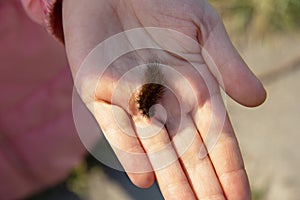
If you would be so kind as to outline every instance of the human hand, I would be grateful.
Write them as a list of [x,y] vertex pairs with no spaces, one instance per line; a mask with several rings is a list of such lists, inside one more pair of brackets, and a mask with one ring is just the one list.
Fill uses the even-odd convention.
[[[247,106],[257,106],[265,100],[265,92],[261,84],[249,70],[232,45],[227,35],[221,20],[215,10],[205,0],[177,0],[153,1],[139,0],[118,1],[90,0],[86,1],[76,0],[63,0],[63,17],[66,49],[74,78],[80,79],[78,89],[81,96],[94,115],[133,183],[141,187],[149,187],[156,178],[163,194],[166,199],[250,199],[250,192],[247,178],[238,144],[223,104],[219,89],[219,84],[236,101]],[[124,31],[141,27],[156,27],[172,29],[184,34],[200,44],[196,46],[185,37],[174,32],[165,35],[158,29],[159,36],[155,28],[143,30],[142,39],[136,38],[124,37],[122,42],[131,44],[138,40],[140,44],[160,40],[158,44],[163,49],[172,47],[180,56],[175,55],[167,51],[143,50],[137,50],[116,60],[109,67],[99,64],[101,77],[95,76],[99,73],[93,73],[96,68],[84,69],[79,69],[89,65],[83,62],[94,47],[108,38]],[[166,88],[153,117],[150,119],[140,114],[133,96],[144,82],[144,74],[148,67],[136,65],[156,61],[161,62],[160,68],[163,75]],[[104,45],[106,51],[98,55],[100,62],[107,61],[123,44],[115,43],[117,45]],[[207,138],[213,135],[213,144]],[[203,152],[203,144],[208,152]],[[78,78],[80,70],[84,71]]]

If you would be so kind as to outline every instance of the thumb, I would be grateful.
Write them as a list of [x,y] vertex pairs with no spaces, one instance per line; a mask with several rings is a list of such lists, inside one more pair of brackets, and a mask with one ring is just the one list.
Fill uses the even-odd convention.
[[216,78],[220,84],[229,96],[239,103],[243,105],[251,107],[259,105],[263,103],[266,97],[266,92],[261,83],[258,79],[251,71],[248,67],[232,44],[226,31],[220,16],[215,18],[215,25],[208,34],[204,41],[202,37],[203,44],[202,55],[210,70]]

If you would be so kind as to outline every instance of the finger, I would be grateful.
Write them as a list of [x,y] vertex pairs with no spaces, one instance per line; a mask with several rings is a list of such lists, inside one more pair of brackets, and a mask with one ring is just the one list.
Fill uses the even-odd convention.
[[215,14],[214,19],[215,25],[211,29],[206,38],[198,38],[199,42],[203,40],[203,44],[202,55],[207,63],[210,70],[216,78],[227,94],[231,96],[235,100],[240,103],[246,106],[255,106],[259,105],[264,102],[266,97],[266,93],[261,83],[251,71],[241,57],[231,42],[226,31],[221,19],[214,9],[212,13],[211,11],[211,15]]
[[196,198],[187,178],[181,166],[175,151],[170,141],[169,136],[164,126],[159,122],[152,118],[151,121],[143,120],[135,120],[136,127],[137,133],[144,148],[147,153],[151,163],[155,171],[156,177],[162,193],[165,199],[196,199]]
[[[177,133],[170,133],[174,136],[172,140],[175,147],[180,158],[182,164],[187,174],[195,192],[199,200],[200,199],[219,199],[217,200],[225,199],[222,188],[216,175],[213,167],[209,157],[207,156],[201,158],[198,156],[200,149],[203,144],[202,140],[194,123],[189,115],[182,119],[180,127],[181,127]],[[168,131],[173,130],[172,124],[166,127],[168,128]]]
[[[209,156],[213,165],[227,199],[235,200],[244,199],[250,199],[250,189],[241,154],[237,141],[228,117],[220,94],[216,92],[203,106],[197,110],[194,116],[194,119],[198,129],[199,130],[204,141],[209,154]],[[203,152],[201,149],[199,157],[203,157]]]
[[120,107],[103,102],[94,102],[94,108],[93,113],[101,128],[106,138],[110,144],[112,148],[116,154],[120,162],[124,168],[132,182],[139,187],[145,188],[151,186],[153,183],[155,178],[154,175],[153,170],[145,152],[142,147],[137,138],[134,131],[130,120],[126,112]]

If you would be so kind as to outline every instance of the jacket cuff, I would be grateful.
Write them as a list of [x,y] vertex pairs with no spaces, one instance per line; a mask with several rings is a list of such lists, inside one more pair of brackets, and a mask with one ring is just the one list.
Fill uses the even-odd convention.
[[45,21],[46,27],[49,33],[55,37],[58,41],[64,44],[64,38],[62,20],[62,1],[64,0],[41,0],[41,2],[45,16]]

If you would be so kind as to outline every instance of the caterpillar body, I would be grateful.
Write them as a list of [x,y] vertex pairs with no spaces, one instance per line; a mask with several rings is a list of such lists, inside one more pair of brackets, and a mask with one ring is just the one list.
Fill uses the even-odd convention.
[[153,62],[155,63],[151,63],[147,64],[147,68],[145,73],[144,75],[144,79],[145,83],[140,90],[137,95],[136,100],[137,107],[141,114],[146,117],[149,118],[153,117],[155,113],[155,109],[154,109],[153,105],[157,104],[160,101],[164,94],[165,89],[164,84],[164,76],[161,71],[159,62]]

